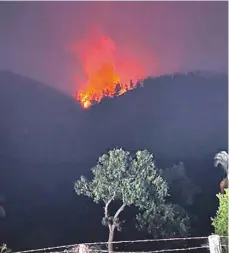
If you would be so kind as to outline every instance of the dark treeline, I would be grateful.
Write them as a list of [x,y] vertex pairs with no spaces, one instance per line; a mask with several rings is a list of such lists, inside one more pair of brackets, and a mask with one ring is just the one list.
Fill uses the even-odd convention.
[[[194,217],[192,235],[207,235],[213,231],[210,223],[210,217],[214,216],[217,208],[217,200],[215,195],[219,190],[219,183],[222,178],[223,171],[214,167],[213,160],[214,154],[221,150],[227,150],[227,139],[228,115],[227,106],[228,98],[227,75],[221,74],[197,72],[164,76],[144,79],[144,87],[139,87],[119,97],[104,100],[85,111],[70,97],[43,84],[22,76],[7,72],[0,72],[0,192],[4,197],[3,205],[6,211],[6,217],[0,220],[0,239],[14,249],[35,248],[87,241],[102,241],[107,240],[107,231],[101,224],[102,209],[90,200],[85,198],[76,196],[73,189],[74,182],[81,174],[89,175],[89,170],[96,162],[100,155],[115,147],[120,147],[133,152],[140,149],[147,149],[155,155],[156,163],[159,168],[168,168],[182,160],[188,175],[195,185],[201,188],[201,192],[196,195],[193,205],[189,206],[189,211]],[[122,233],[116,235],[116,240],[125,239],[137,239],[145,236],[133,229],[133,224],[129,222]],[[122,215],[131,216],[131,211]]]

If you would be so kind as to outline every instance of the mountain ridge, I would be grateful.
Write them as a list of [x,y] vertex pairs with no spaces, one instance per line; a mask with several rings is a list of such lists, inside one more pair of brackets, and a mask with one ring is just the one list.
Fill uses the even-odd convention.
[[[185,113],[190,113],[191,110],[202,111],[199,116],[204,117],[211,122],[209,110],[215,110],[215,116],[219,123],[223,125],[227,124],[226,116],[214,109],[214,104],[217,108],[220,104],[224,109],[227,98],[226,75],[212,72],[210,78],[205,71],[189,72],[185,74],[180,73],[171,75],[166,75],[158,77],[152,77],[144,79],[144,86],[130,91],[118,97],[104,99],[87,110],[82,109],[78,103],[71,97],[58,91],[51,87],[20,75],[0,71],[0,109],[0,114],[2,118],[2,130],[6,142],[8,135],[8,142],[14,143],[7,149],[12,151],[17,146],[15,153],[15,159],[22,151],[18,144],[23,144],[27,149],[28,155],[32,145],[39,145],[41,146],[33,151],[38,153],[37,159],[46,160],[50,150],[50,157],[55,160],[59,156],[63,156],[63,161],[71,161],[75,159],[74,153],[73,149],[78,147],[77,142],[85,149],[91,144],[91,140],[103,135],[99,135],[104,124],[107,124],[103,130],[105,134],[108,128],[117,127],[124,121],[122,131],[125,129],[125,123],[128,127],[128,122],[133,121],[137,124],[142,117],[146,125],[147,115],[156,119],[154,122],[148,120],[149,124],[153,124],[160,132],[160,120],[163,115],[165,121],[170,118],[172,126],[183,117],[186,117]],[[111,140],[111,145],[105,144],[105,148],[111,146],[122,145]],[[193,122],[193,127],[196,123],[196,131],[203,130],[196,122]],[[147,110],[155,103],[158,109]],[[133,110],[138,111],[138,120],[136,120],[136,115]],[[123,119],[118,119],[118,114],[123,115]],[[0,154],[4,154],[4,147],[0,150]],[[25,151],[24,157],[30,159]],[[52,143],[48,150],[48,142]],[[170,115],[165,111],[170,109]],[[164,134],[169,131],[164,128]],[[201,123],[203,119],[197,118]],[[185,130],[180,128],[181,133]],[[3,83],[5,78],[7,84]],[[195,107],[195,102],[199,103]],[[179,107],[183,107],[183,112]],[[198,106],[205,107],[199,109]],[[80,131],[80,135],[75,133]],[[110,138],[108,133],[106,138]],[[138,148],[143,148],[141,144]],[[212,127],[212,135],[214,131]],[[94,134],[94,129],[97,133]]]

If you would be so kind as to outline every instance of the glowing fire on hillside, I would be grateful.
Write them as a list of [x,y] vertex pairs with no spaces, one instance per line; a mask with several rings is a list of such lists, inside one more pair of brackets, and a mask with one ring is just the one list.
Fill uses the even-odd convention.
[[117,59],[116,54],[117,50],[115,44],[108,36],[101,35],[86,40],[79,45],[78,45],[76,53],[82,65],[84,73],[86,74],[87,81],[82,85],[78,92],[74,95],[78,101],[79,101],[83,108],[88,108],[95,102],[100,102],[103,97],[111,97],[123,94],[129,90],[133,89],[136,85],[138,79],[142,78],[142,71],[138,63],[132,59]]

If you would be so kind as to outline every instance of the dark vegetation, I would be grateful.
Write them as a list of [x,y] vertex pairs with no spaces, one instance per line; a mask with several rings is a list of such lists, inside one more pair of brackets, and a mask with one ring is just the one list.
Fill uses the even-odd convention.
[[[0,72],[0,193],[4,196],[0,204],[4,205],[6,212],[5,218],[0,219],[0,239],[14,250],[49,246],[88,241],[102,241],[107,240],[107,229],[100,225],[104,210],[89,199],[75,195],[73,187],[75,179],[83,175],[91,177],[90,170],[96,163],[99,156],[118,146],[134,153],[138,150],[146,149],[154,154],[157,167],[163,170],[167,168],[167,176],[171,175],[169,171],[174,165],[178,166],[182,162],[187,179],[181,188],[188,190],[183,194],[195,193],[190,204],[178,197],[179,189],[173,188],[172,201],[176,202],[184,208],[192,219],[192,236],[208,235],[213,232],[210,217],[214,217],[218,206],[216,195],[219,190],[219,183],[224,176],[223,171],[214,167],[213,159],[215,154],[221,150],[227,150],[228,128],[228,113],[227,108],[228,96],[227,75],[214,73],[195,72],[183,74],[170,75],[145,79],[144,85],[121,96],[110,99],[105,99],[100,103],[85,111],[71,98],[43,84],[19,75],[8,72]],[[123,220],[129,220],[122,232],[116,235],[115,240],[146,238],[145,234],[134,229],[132,220],[134,216],[132,210],[123,212]]]
[[[120,217],[123,212],[133,206],[136,212],[136,219],[132,220],[135,222],[138,229],[149,233],[154,239],[159,238],[169,238],[177,236],[188,237],[190,228],[190,219],[186,211],[181,206],[168,202],[169,191],[173,186],[165,180],[163,171],[160,172],[155,165],[153,155],[146,150],[140,150],[133,154],[122,149],[114,149],[103,155],[99,158],[97,164],[92,169],[93,179],[90,181],[82,175],[75,183],[74,188],[77,194],[86,196],[92,198],[95,203],[103,203],[104,215],[101,223],[109,229],[108,244],[109,253],[113,251],[113,242],[116,231],[121,231],[125,222]],[[114,204],[120,203],[114,212]],[[175,175],[177,170],[173,169]]]

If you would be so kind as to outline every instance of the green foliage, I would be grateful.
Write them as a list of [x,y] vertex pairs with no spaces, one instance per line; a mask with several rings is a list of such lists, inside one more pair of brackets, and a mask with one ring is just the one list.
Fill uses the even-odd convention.
[[228,189],[225,189],[225,194],[221,193],[220,193],[216,195],[219,200],[219,206],[217,211],[216,216],[213,220],[211,217],[213,228],[214,226],[215,232],[215,233],[221,236],[228,236]]
[[159,207],[153,206],[149,209],[144,211],[141,215],[137,215],[137,227],[141,230],[145,231],[153,235],[154,238],[160,238],[180,236],[185,236],[183,237],[189,236],[190,223],[189,218],[186,212],[179,205],[167,204],[163,204]]
[[134,158],[127,152],[121,149],[115,149],[100,157],[96,166],[92,168],[93,179],[90,183],[85,177],[81,176],[80,180],[75,182],[75,190],[78,195],[84,195],[92,198],[97,204],[100,200],[106,204],[110,200],[119,200],[128,206],[134,205],[140,208],[147,208],[153,204],[151,203],[159,203],[163,202],[168,193],[168,187],[166,183],[156,170],[154,163],[152,154],[145,150],[137,152]]
[[194,200],[195,195],[200,192],[200,188],[199,188],[193,184],[193,183],[187,175],[185,169],[183,162],[179,162],[179,163],[173,166],[172,168],[160,169],[160,174],[162,175],[163,179],[165,179],[168,184],[170,189],[169,191],[172,196],[173,202],[183,205],[192,205]]
[[[78,195],[84,195],[91,198],[97,203],[102,202],[104,205],[105,214],[102,223],[108,226],[111,232],[111,226],[119,229],[120,225],[119,216],[120,212],[127,206],[133,205],[138,209],[137,220],[137,229],[142,229],[152,234],[156,237],[164,236],[183,235],[187,235],[189,220],[184,210],[177,205],[166,204],[166,199],[168,196],[168,186],[166,182],[162,177],[156,167],[153,159],[153,155],[146,150],[136,152],[135,156],[131,156],[130,153],[121,149],[114,149],[105,154],[100,157],[96,166],[92,168],[93,180],[89,181],[83,176],[76,182],[74,187],[75,191]],[[122,206],[117,211],[113,217],[108,214],[108,207],[111,202],[116,200],[122,202]]]

